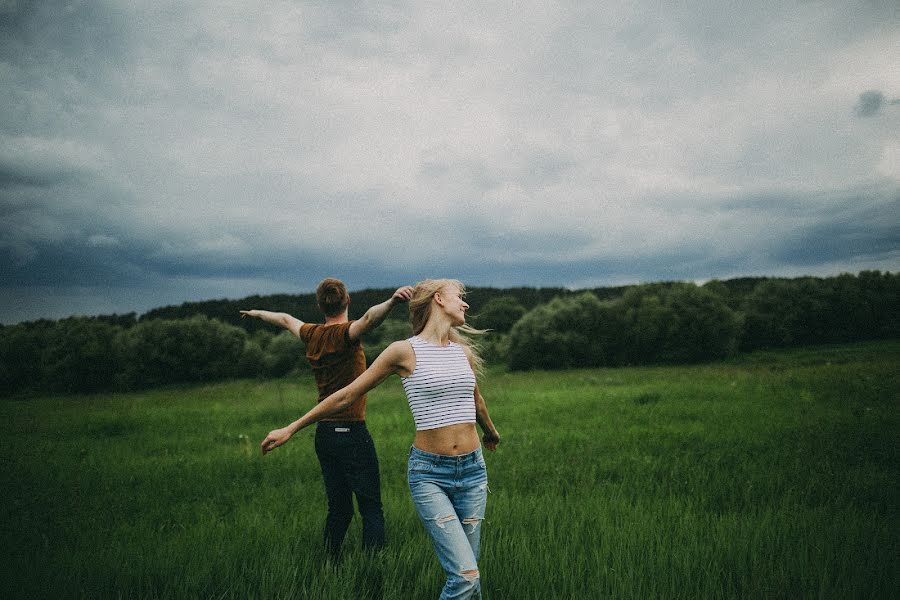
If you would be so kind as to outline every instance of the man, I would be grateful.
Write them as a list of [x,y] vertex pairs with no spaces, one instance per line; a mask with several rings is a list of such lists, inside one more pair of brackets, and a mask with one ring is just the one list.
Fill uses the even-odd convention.
[[[379,465],[373,442],[365,424],[365,397],[351,407],[318,424],[315,439],[316,452],[320,462],[328,501],[328,512],[324,533],[325,547],[332,558],[339,561],[341,545],[353,516],[353,494],[363,520],[363,547],[370,550],[377,550],[385,544],[384,520],[380,495]],[[284,328],[306,343],[306,356],[312,368],[317,385],[319,401],[349,384],[367,369],[360,337],[381,324],[394,306],[411,298],[413,289],[409,286],[399,287],[387,301],[370,307],[360,319],[352,321],[348,319],[349,295],[343,282],[333,278],[325,278],[319,285],[316,292],[317,304],[325,316],[325,324],[305,323],[289,314],[257,310],[240,311],[243,317],[254,317]]]

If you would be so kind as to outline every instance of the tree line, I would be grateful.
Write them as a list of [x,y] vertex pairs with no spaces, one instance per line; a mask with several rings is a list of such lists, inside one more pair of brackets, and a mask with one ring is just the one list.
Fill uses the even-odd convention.
[[[744,278],[703,283],[667,282],[585,290],[557,288],[474,288],[469,290],[470,320],[474,326],[493,330],[481,340],[487,362],[517,370],[700,362],[758,349],[900,337],[900,275],[868,271],[826,278]],[[216,300],[155,309],[141,316],[130,314],[46,320],[0,327],[0,395],[49,392],[67,393],[138,389],[168,384],[204,382],[243,377],[278,377],[307,369],[302,344],[288,333],[254,319],[240,319],[239,309],[260,308],[288,312],[308,321],[320,320],[314,294],[253,296],[240,300]],[[405,311],[398,307],[384,324],[363,340],[370,361],[392,341],[410,335]],[[394,290],[385,288],[351,292],[351,318],[359,317],[367,307],[383,300]]]

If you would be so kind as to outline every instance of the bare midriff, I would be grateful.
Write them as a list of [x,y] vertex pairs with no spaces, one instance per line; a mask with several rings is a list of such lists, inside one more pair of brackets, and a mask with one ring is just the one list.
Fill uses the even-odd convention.
[[434,429],[417,431],[415,437],[414,446],[420,450],[434,454],[453,456],[467,454],[480,447],[480,441],[474,423],[463,423]]

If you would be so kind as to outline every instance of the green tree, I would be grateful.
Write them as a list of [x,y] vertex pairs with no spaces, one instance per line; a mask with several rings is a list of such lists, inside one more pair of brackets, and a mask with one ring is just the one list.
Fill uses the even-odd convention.
[[622,352],[619,359],[627,363],[639,364],[659,361],[661,353],[670,346],[677,326],[677,315],[671,306],[667,306],[660,297],[664,290],[657,290],[647,285],[630,289],[614,306],[622,316],[623,331],[624,337],[621,341]]
[[601,323],[611,314],[591,291],[564,298],[558,297],[527,312],[511,329],[509,343],[509,367],[515,370],[542,368],[553,369],[601,365],[607,359],[604,344],[606,338],[600,330]]
[[254,339],[245,339],[244,347],[238,362],[237,375],[243,377],[252,377],[261,378],[266,374],[265,369],[265,359],[266,355],[258,341]]
[[510,369],[559,368],[605,365],[690,362],[726,356],[736,351],[741,322],[740,315],[729,308],[721,296],[692,284],[670,283],[663,285],[632,286],[621,298],[603,303],[590,293],[555,299],[526,313],[513,328],[510,336],[509,363]]
[[872,326],[865,330],[867,336],[875,338],[900,338],[900,273],[882,273],[878,271],[862,271],[857,278],[861,294],[868,310],[872,316]]
[[670,332],[671,336],[658,357],[660,361],[678,363],[715,359],[732,355],[737,351],[743,316],[729,307],[725,298],[707,289],[690,284],[680,284],[669,289],[664,300],[676,316],[674,325]]
[[746,299],[745,306],[745,323],[742,338],[742,348],[749,349],[789,346],[807,343],[821,343],[827,341],[827,306],[820,287],[811,279],[786,280],[782,279],[773,279],[760,282]]
[[53,335],[56,323],[46,320],[3,327],[0,331],[0,394],[7,396],[23,392],[37,391],[43,388],[45,380],[43,353]]
[[185,320],[152,320],[142,321],[133,327],[122,332],[116,339],[116,347],[121,366],[117,379],[118,383],[127,388],[152,386],[172,383],[212,381],[234,376],[239,373],[247,335],[242,329],[202,316],[195,316]]
[[305,351],[304,344],[288,331],[282,330],[273,336],[264,350],[264,369],[266,374],[271,377],[282,377],[293,371],[304,368],[307,364],[305,357]]
[[473,325],[478,328],[491,330],[502,333],[508,333],[517,321],[526,313],[526,309],[512,294],[490,298],[472,319]]
[[412,334],[411,326],[408,321],[388,318],[378,327],[366,333],[362,341],[367,362],[367,364],[371,364],[386,347],[395,341],[409,338]]
[[46,389],[63,392],[95,392],[110,389],[113,384],[115,374],[119,366],[114,349],[115,338],[123,329],[106,321],[83,317],[62,320],[56,324],[54,334],[48,339],[43,356],[43,382]]

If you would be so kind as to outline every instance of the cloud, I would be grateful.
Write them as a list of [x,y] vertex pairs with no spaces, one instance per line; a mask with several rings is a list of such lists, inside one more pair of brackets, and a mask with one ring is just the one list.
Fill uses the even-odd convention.
[[[860,234],[873,222],[861,207],[884,201],[883,190],[897,187],[900,123],[874,118],[895,105],[880,90],[900,89],[891,57],[900,40],[896,11],[880,2],[776,3],[704,2],[662,7],[635,2],[522,3],[518,8],[480,2],[269,3],[262,9],[242,2],[144,3],[16,2],[0,19],[0,257],[8,263],[0,274],[0,290],[55,289],[62,298],[105,296],[124,302],[170,302],[204,293],[235,297],[247,291],[309,291],[324,273],[346,276],[351,287],[384,287],[445,273],[478,285],[566,285],[825,269],[840,269],[841,251],[852,264],[896,265],[888,253],[862,253],[892,243],[891,231],[867,241],[815,247],[815,232],[831,231],[843,241]],[[801,260],[788,240],[807,231],[811,252]],[[852,114],[846,101],[865,89]],[[51,304],[35,292],[34,311]]]
[[880,111],[884,101],[884,96],[882,92],[875,90],[871,90],[861,93],[855,109],[857,116],[864,117],[871,117],[876,115]]
[[877,167],[879,173],[887,177],[892,178],[895,182],[900,182],[900,140],[886,142],[883,148],[882,155]]
[[93,234],[87,238],[87,245],[93,247],[114,247],[120,245],[120,241],[117,237],[101,234]]
[[892,260],[900,260],[900,191],[896,191],[893,199],[882,203],[872,203],[863,198],[854,198],[829,217],[821,218],[797,229],[779,241],[773,249],[773,258],[778,263],[802,266],[815,265],[843,260],[854,262],[860,259],[877,259],[882,257]]
[[4,135],[0,132],[0,189],[18,186],[49,187],[82,175],[90,176],[98,172],[103,166],[101,150],[94,145],[76,140],[29,136]]

